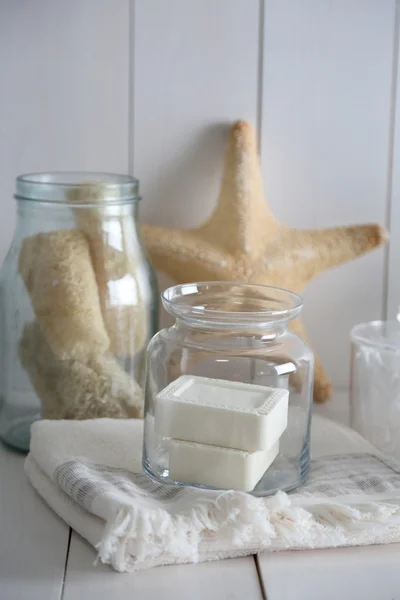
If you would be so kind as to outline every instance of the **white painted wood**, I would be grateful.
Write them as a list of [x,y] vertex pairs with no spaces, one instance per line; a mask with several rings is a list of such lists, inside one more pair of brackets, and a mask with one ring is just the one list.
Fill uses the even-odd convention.
[[0,2],[0,70],[1,74],[0,115],[0,263],[9,245],[15,220],[13,194],[15,177],[18,173],[39,170],[89,170],[128,171],[129,0],[70,0],[66,2],[47,0],[14,0]]
[[134,11],[134,83],[133,96],[134,128],[133,171],[140,178],[144,199],[141,207],[143,218],[157,224],[186,227],[198,225],[212,210],[216,202],[227,129],[226,125],[239,118],[255,120],[257,107],[259,0],[190,0],[169,0],[136,0]]
[[[259,0],[168,0],[136,0],[134,9],[133,92],[133,173],[140,178],[143,194],[141,214],[144,221],[168,226],[187,227],[198,225],[210,214],[216,203],[228,124],[240,118],[247,118],[255,122],[257,110],[259,31]],[[160,290],[173,282],[163,276],[160,280]]]
[[400,207],[400,71],[399,42],[400,20],[400,3],[397,1],[397,10],[396,14],[397,20],[395,47],[394,72],[394,79],[392,103],[392,151],[391,162],[389,166],[389,174],[392,178],[389,190],[390,198],[390,203],[388,216],[389,220],[391,236],[388,255],[388,279],[387,302],[387,311],[386,318],[390,319],[394,319],[397,314],[400,314]]
[[324,404],[314,404],[313,408],[314,414],[318,414],[326,418],[330,419],[346,426],[350,426],[350,397],[349,390],[339,390],[335,389],[332,397],[330,401]]
[[[9,245],[15,220],[12,195],[17,172],[45,169],[84,169],[131,170],[141,178],[144,200],[141,211],[145,221],[186,227],[200,223],[211,211],[216,201],[227,124],[240,117],[257,122],[258,90],[260,0],[170,0],[131,0],[133,19],[130,33],[130,0],[74,0],[63,2],[17,0],[0,3],[0,68],[2,75],[0,102],[0,261]],[[276,215],[286,222],[307,228],[370,220],[384,221],[388,167],[389,123],[395,0],[265,0],[262,118],[262,152],[267,195]],[[323,275],[307,288],[305,316],[314,342],[336,384],[345,385],[348,377],[348,331],[356,321],[379,317],[382,309],[383,251]],[[397,190],[395,161],[392,210],[393,238],[390,260],[389,313],[398,302],[397,273]],[[128,161],[128,135],[132,159]]]
[[93,566],[95,555],[93,549],[76,534],[72,534],[63,600],[83,600],[90,597],[99,600],[129,600],[136,598],[143,600],[185,600],[225,600],[263,600],[253,557],[188,565],[161,567],[129,574],[118,574],[103,565]]
[[398,568],[400,557],[400,544],[391,545],[321,550],[322,551],[287,552],[259,555],[260,571],[268,600],[340,600],[395,600],[399,599],[400,583],[400,572]]
[[0,443],[0,600],[59,600],[61,593],[69,536],[69,527],[50,510],[31,487],[23,471],[24,456],[9,450]]
[[[275,215],[289,225],[304,228],[316,228],[375,221],[384,224],[386,205],[395,2],[389,0],[265,0],[262,121],[262,136],[261,145],[266,194]],[[324,274],[308,286],[305,293],[305,320],[313,342],[335,384],[341,386],[347,385],[349,369],[349,329],[359,321],[381,318],[383,287],[383,250],[378,250],[365,257]]]

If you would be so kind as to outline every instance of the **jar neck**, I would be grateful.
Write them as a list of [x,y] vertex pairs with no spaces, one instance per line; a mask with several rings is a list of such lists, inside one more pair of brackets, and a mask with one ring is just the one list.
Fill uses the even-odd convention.
[[50,173],[33,173],[19,176],[16,180],[16,198],[50,203],[90,205],[94,204],[99,206],[104,204],[109,205],[113,203],[119,205],[139,199],[139,181],[132,176],[112,173],[90,172],[54,172]]
[[184,336],[189,333],[193,333],[200,337],[205,337],[212,336],[226,338],[233,336],[254,338],[264,342],[272,341],[286,333],[288,331],[289,321],[285,320],[277,321],[259,325],[235,326],[231,324],[227,325],[220,324],[204,325],[200,322],[193,319],[190,320],[177,318],[172,326],[175,332]]
[[100,220],[107,227],[107,222],[111,228],[113,221],[123,222],[125,220],[130,223],[130,227],[137,233],[138,219],[138,202],[134,201],[130,203],[95,206],[77,206],[64,204],[50,203],[43,203],[39,201],[29,200],[17,199],[17,211],[16,234],[17,238],[21,235],[24,237],[41,232],[52,231],[59,229],[71,229],[80,228],[79,224],[82,219],[93,218]]
[[291,320],[298,316],[302,307],[302,298],[293,292],[269,286],[247,283],[223,281],[197,282],[179,285],[167,289],[162,295],[163,306],[176,320],[176,330],[193,330],[218,336],[255,337],[259,339],[273,339],[285,333]]
[[73,228],[86,229],[88,224],[103,228],[105,235],[114,230],[121,229],[127,224],[127,237],[131,231],[135,234],[139,193],[139,181],[131,176],[111,173],[83,172],[54,172],[52,173],[32,173],[17,177],[15,194],[18,216],[17,233],[22,229],[24,235],[60,229]]

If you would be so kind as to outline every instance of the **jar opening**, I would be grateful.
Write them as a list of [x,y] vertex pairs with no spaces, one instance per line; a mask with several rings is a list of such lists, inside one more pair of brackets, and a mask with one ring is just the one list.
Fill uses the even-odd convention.
[[189,283],[168,288],[161,296],[165,309],[176,318],[191,322],[195,325],[202,327],[232,327],[244,329],[250,327],[267,327],[279,322],[287,322],[294,318],[300,313],[303,303],[302,297],[290,291],[266,285],[236,282],[218,282],[209,282]]
[[139,181],[129,175],[95,172],[51,172],[47,173],[33,173],[21,175],[16,179],[16,192],[15,199],[22,200],[61,204],[78,204],[86,206],[98,205],[100,203],[130,203],[139,199]]
[[360,344],[382,349],[393,350],[400,351],[400,322],[392,320],[394,321],[374,321],[357,324],[351,331],[351,340],[353,343]]

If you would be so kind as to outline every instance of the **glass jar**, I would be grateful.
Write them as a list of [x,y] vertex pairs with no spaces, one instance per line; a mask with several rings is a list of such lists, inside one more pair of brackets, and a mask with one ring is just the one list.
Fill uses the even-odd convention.
[[281,490],[293,490],[305,482],[309,468],[309,444],[314,363],[312,352],[300,338],[288,330],[288,323],[301,312],[303,298],[288,291],[262,285],[222,282],[205,282],[181,285],[167,289],[162,295],[163,306],[175,319],[175,325],[156,334],[148,346],[147,359],[143,469],[153,479],[164,484],[197,486],[215,489],[236,489],[262,496]]
[[18,216],[14,239],[0,273],[1,327],[0,353],[1,375],[0,436],[5,442],[21,450],[29,450],[29,432],[31,423],[40,417],[56,419],[80,419],[102,417],[136,417],[142,415],[145,348],[157,325],[157,296],[153,272],[142,246],[137,223],[139,181],[129,176],[98,173],[50,173],[24,175],[16,179],[16,196]]
[[351,426],[381,451],[400,461],[400,324],[396,321],[373,321],[355,326],[351,332],[351,363],[350,420]]

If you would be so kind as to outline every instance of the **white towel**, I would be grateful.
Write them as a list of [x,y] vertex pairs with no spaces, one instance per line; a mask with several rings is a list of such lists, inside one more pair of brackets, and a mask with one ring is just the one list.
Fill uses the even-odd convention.
[[287,495],[281,492],[270,498],[257,498],[241,492],[221,492],[156,485],[141,474],[142,422],[134,420],[40,421],[32,426],[31,451],[26,460],[25,469],[32,484],[54,511],[97,549],[100,560],[122,571],[175,563],[194,562],[246,555],[266,550],[301,549],[396,542],[400,541],[400,470],[396,464],[384,457],[355,432],[320,417],[314,417],[312,441],[313,458],[309,482],[297,492]]

